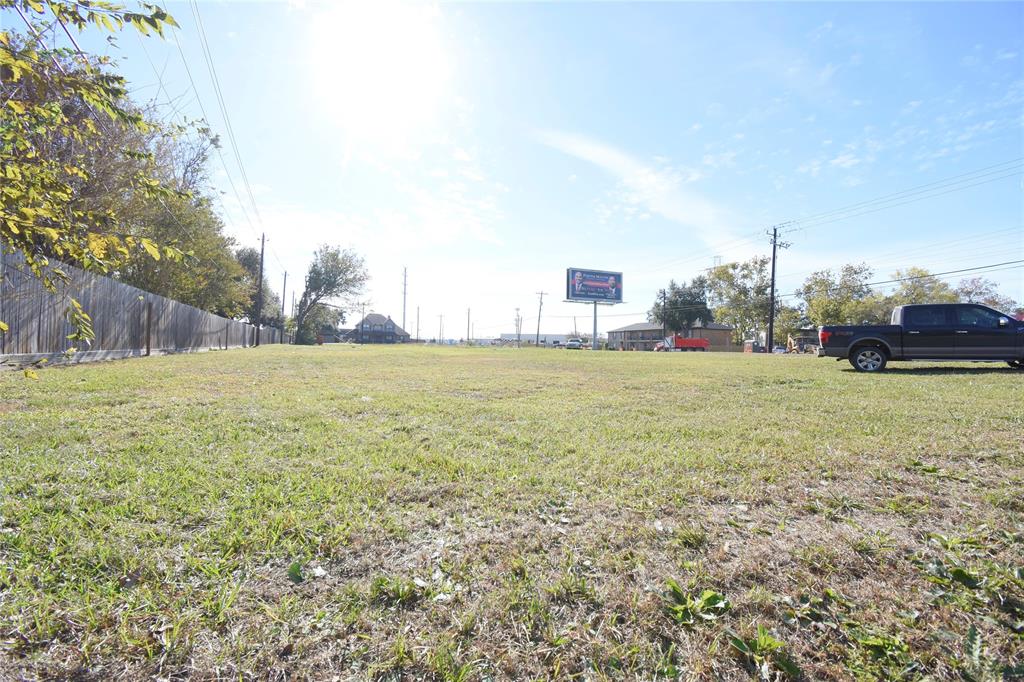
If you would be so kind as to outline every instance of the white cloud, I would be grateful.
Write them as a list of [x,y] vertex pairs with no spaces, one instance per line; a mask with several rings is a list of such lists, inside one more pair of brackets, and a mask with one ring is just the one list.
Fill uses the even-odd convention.
[[854,153],[846,152],[839,155],[829,161],[830,165],[846,169],[858,165],[862,161]]
[[687,190],[684,185],[699,178],[700,174],[690,169],[668,166],[654,166],[644,163],[627,153],[601,141],[577,134],[557,131],[540,131],[536,136],[543,143],[564,153],[600,167],[620,182],[615,196],[619,205],[615,207],[598,207],[609,217],[617,210],[629,219],[648,212],[694,230],[705,243],[713,244],[729,239],[732,230],[731,219],[723,208],[694,192]]
[[705,154],[702,159],[702,163],[707,166],[714,169],[725,167],[731,167],[735,165],[734,161],[737,155],[736,151],[727,151],[717,154]]

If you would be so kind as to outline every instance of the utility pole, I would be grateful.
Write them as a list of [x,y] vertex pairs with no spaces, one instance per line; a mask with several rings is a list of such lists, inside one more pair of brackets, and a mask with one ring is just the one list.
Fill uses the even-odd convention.
[[419,341],[420,337],[420,308],[421,307],[417,306],[416,315],[416,340]]
[[520,308],[516,307],[515,329],[517,337],[517,347],[521,347],[521,323]]
[[407,289],[407,267],[403,267],[403,297],[402,320],[402,328],[404,332],[406,323],[406,311]]
[[286,297],[287,275],[287,270],[284,273],[284,281],[282,290],[281,305],[281,312],[282,320],[285,316],[285,303]]
[[296,300],[295,292],[293,291],[291,307],[291,316],[293,317],[295,316]]
[[441,344],[443,340],[443,314],[439,316],[439,328],[438,343]]
[[257,285],[257,294],[255,342],[256,347],[260,345],[260,332],[263,303],[263,282],[264,260],[265,233],[261,235],[261,244],[259,274]]
[[541,315],[543,304],[543,297],[548,292],[538,291],[539,303],[537,323],[537,330],[535,340],[535,345],[539,346],[539,339],[541,320]]
[[663,332],[663,339],[667,337],[667,293],[665,289],[662,289],[660,293],[661,293],[662,303],[662,310]]
[[470,334],[471,330],[471,309],[467,307],[467,317],[466,340],[466,344],[469,345],[471,344],[471,338]]
[[778,232],[779,224],[771,228],[772,258],[771,269],[770,301],[768,331],[766,341],[766,352],[771,353],[774,347],[774,328],[776,300],[775,292],[776,274],[776,266],[777,252],[778,248],[787,248],[789,243],[778,241]]
[[287,280],[287,270],[284,273],[284,280],[282,289],[281,304],[281,330],[280,343],[282,344],[286,343],[285,336],[285,307]]

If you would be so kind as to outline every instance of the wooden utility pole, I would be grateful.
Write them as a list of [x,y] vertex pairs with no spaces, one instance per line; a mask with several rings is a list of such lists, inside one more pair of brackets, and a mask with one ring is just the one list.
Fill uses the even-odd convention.
[[539,338],[541,322],[541,316],[543,305],[543,297],[547,292],[539,291],[541,292],[537,292],[539,297],[539,303],[537,323],[537,327],[535,339],[535,345],[539,347]]
[[286,297],[287,275],[287,270],[284,273],[284,280],[282,289],[281,304],[281,309],[282,325],[283,323],[283,319],[285,316],[285,303]]
[[470,346],[471,340],[471,335],[470,337],[471,327],[471,309],[467,307],[467,317],[466,340],[466,344]]
[[417,306],[416,317],[416,340],[419,341],[420,337],[420,308],[421,307]]
[[407,290],[407,267],[403,267],[403,297],[402,320],[402,328],[404,332],[406,329],[406,312]]
[[779,224],[771,228],[772,257],[771,268],[770,302],[769,306],[768,327],[766,342],[766,352],[771,353],[774,347],[774,330],[776,299],[775,293],[777,248],[787,248],[790,244],[778,241],[778,232]]
[[662,307],[663,334],[662,336],[663,338],[667,338],[667,293],[665,289],[661,289]]
[[257,301],[255,327],[255,345],[260,346],[260,332],[263,303],[263,283],[264,261],[265,233],[261,235],[261,244],[259,274],[257,285]]

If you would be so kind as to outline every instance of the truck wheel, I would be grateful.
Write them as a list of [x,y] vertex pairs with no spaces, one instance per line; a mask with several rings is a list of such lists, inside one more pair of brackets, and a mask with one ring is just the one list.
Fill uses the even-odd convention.
[[861,372],[880,372],[885,368],[887,361],[887,357],[885,351],[881,348],[873,346],[862,346],[864,347],[855,348],[851,354],[849,360],[854,369]]
[[1014,361],[1008,361],[1008,365],[1012,368],[1017,369],[1024,369],[1024,361],[1016,360]]

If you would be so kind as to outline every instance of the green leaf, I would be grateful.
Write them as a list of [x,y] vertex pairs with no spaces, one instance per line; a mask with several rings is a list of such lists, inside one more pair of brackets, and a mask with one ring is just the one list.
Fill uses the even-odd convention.
[[965,644],[965,648],[969,659],[975,667],[980,666],[982,661],[983,643],[982,638],[974,625],[970,625]]
[[287,573],[289,578],[293,583],[298,584],[302,583],[305,580],[302,572],[302,565],[298,562],[293,562],[289,567]]

